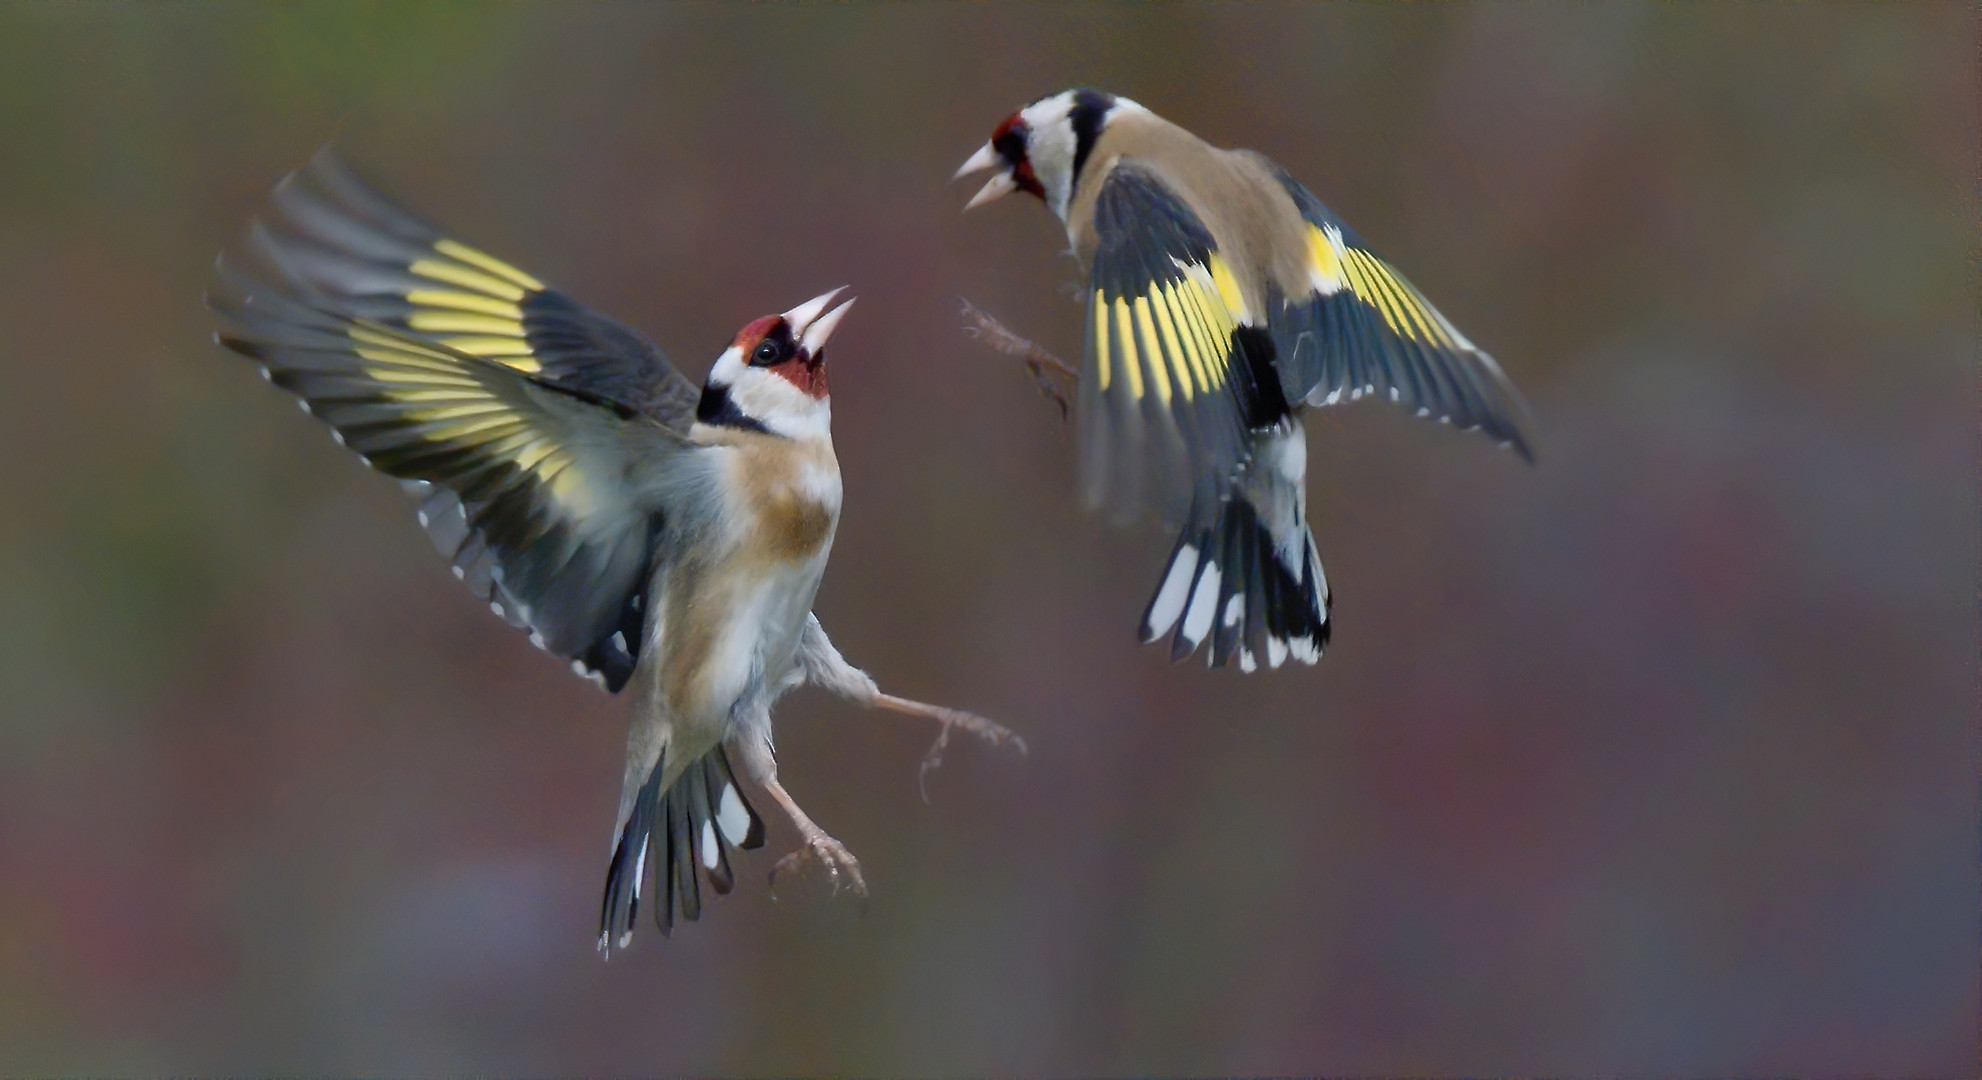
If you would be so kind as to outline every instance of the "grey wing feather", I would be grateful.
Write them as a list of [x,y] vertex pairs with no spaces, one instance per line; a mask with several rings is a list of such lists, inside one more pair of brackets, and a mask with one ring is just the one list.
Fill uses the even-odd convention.
[[231,325],[218,336],[222,344],[261,363],[272,382],[293,393],[369,464],[403,481],[421,500],[422,523],[463,580],[504,619],[530,632],[535,643],[569,659],[616,692],[631,674],[641,642],[641,605],[658,538],[670,513],[665,478],[690,447],[680,437],[643,415],[383,324],[309,305],[223,267],[221,288],[208,302]]
[[1267,162],[1316,236],[1310,237],[1311,273],[1334,288],[1287,299],[1285,308],[1274,317],[1272,329],[1281,358],[1278,367],[1286,398],[1319,406],[1369,395],[1388,398],[1420,414],[1466,429],[1477,428],[1532,462],[1529,407],[1492,357],[1475,346],[1348,226],[1284,170]]
[[327,147],[275,189],[268,220],[256,223],[253,240],[260,253],[317,306],[370,320],[512,366],[545,382],[616,402],[684,433],[693,420],[700,389],[683,376],[652,341],[621,323],[589,309],[511,265],[456,240],[399,205],[356,174]]

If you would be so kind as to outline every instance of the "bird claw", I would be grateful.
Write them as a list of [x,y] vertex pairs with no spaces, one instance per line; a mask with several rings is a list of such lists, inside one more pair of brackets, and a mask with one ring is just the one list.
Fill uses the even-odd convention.
[[1020,359],[1034,380],[1042,395],[1054,401],[1060,409],[1063,421],[1070,417],[1069,395],[1079,382],[1079,371],[1035,343],[1015,333],[994,317],[978,308],[966,299],[959,298],[967,335],[977,339],[995,350]]
[[798,872],[802,877],[804,864],[814,864],[824,868],[831,886],[831,895],[837,897],[843,888],[864,901],[868,892],[858,861],[840,842],[828,835],[821,833],[807,839],[799,848],[780,859],[770,871],[770,886],[773,899],[777,898],[778,885],[781,875]]
[[927,777],[931,771],[941,766],[944,752],[953,733],[958,730],[974,735],[995,747],[1010,745],[1022,756],[1030,755],[1024,738],[1010,729],[989,719],[959,710],[938,709],[934,716],[940,726],[940,731],[920,765],[918,775],[918,786],[925,805],[929,801],[926,785]]

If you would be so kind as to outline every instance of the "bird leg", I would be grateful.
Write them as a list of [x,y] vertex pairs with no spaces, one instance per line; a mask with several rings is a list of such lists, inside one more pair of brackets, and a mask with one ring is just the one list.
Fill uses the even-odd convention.
[[770,886],[775,899],[780,875],[796,871],[808,864],[824,868],[830,881],[833,895],[837,897],[843,886],[863,901],[869,894],[858,861],[843,844],[813,823],[774,777],[763,785],[800,831],[803,841],[799,848],[780,859],[770,871]]
[[927,803],[926,776],[939,765],[952,733],[959,729],[996,746],[1011,745],[1023,755],[1028,752],[1024,739],[1003,725],[974,714],[885,694],[868,674],[848,663],[826,635],[815,616],[809,616],[796,651],[797,668],[805,681],[861,705],[937,721],[942,728],[921,764],[917,780],[924,799]]
[[858,861],[844,846],[810,819],[778,781],[775,757],[770,744],[763,738],[747,737],[730,743],[734,759],[753,780],[765,789],[798,829],[802,837],[801,847],[781,858],[773,867],[768,878],[775,899],[780,877],[810,863],[825,870],[835,897],[844,887],[863,900],[867,895],[867,888]]
[[1064,421],[1069,417],[1069,397],[1079,383],[1079,371],[1030,340],[1017,335],[1002,323],[967,300],[959,298],[965,322],[964,332],[997,351],[1019,358],[1033,378],[1041,393],[1059,406]]

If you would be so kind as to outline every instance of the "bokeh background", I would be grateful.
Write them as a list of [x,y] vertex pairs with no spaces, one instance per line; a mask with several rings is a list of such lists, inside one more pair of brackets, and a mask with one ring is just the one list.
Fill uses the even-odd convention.
[[[1540,5],[886,6],[8,5],[0,19],[0,1073],[404,1073],[1974,1073],[1978,1000],[1975,16],[1969,5]],[[623,749],[623,705],[574,679],[457,589],[393,485],[368,472],[210,337],[199,298],[213,259],[278,178],[331,138],[377,181],[463,236],[651,332],[696,379],[742,321],[849,282],[862,302],[835,345],[835,405],[848,508],[818,610],[844,651],[896,690],[1001,717],[1031,740],[1030,758],[958,745],[920,801],[915,771],[931,732],[803,692],[778,710],[782,775],[801,801],[865,861],[870,905],[769,899],[763,876],[794,835],[782,824],[700,923],[603,963],[592,947]],[[1541,422],[1539,466],[1372,402],[1311,417],[1313,518],[1338,600],[1336,643],[1319,667],[1248,677],[1176,666],[1132,636],[1170,538],[1086,519],[1073,504],[1071,434],[1016,366],[958,333],[961,294],[1067,356],[1080,344],[1072,265],[1051,216],[1022,198],[964,217],[948,174],[1020,103],[1075,83],[1112,87],[1213,140],[1276,156],[1396,262],[1529,393]]]

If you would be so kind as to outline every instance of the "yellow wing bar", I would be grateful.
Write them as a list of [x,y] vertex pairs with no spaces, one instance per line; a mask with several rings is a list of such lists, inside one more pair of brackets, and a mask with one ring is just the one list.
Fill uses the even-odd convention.
[[479,250],[444,237],[432,243],[432,255],[412,261],[406,269],[414,275],[448,288],[410,290],[403,296],[413,309],[405,318],[410,329],[434,335],[435,339],[455,350],[498,361],[520,372],[535,373],[543,369],[528,343],[521,306],[530,294],[546,288],[538,279]]
[[553,432],[543,428],[544,417],[517,406],[465,367],[460,359],[385,330],[357,324],[346,330],[364,373],[376,382],[378,396],[404,408],[403,420],[424,442],[469,450],[486,461],[508,461],[548,491],[570,516],[582,518],[595,508],[596,500],[570,449]]
[[1099,390],[1106,391],[1120,378],[1131,398],[1141,399],[1149,388],[1166,405],[1176,396],[1188,401],[1222,387],[1227,374],[1233,329],[1237,325],[1227,296],[1237,298],[1237,287],[1223,259],[1213,252],[1207,265],[1179,263],[1181,277],[1150,283],[1142,295],[1109,297],[1106,290],[1097,290],[1090,303]]
[[1414,288],[1375,254],[1344,243],[1340,230],[1309,225],[1309,270],[1317,292],[1327,297],[1345,285],[1364,303],[1376,311],[1387,327],[1398,336],[1446,349],[1471,349],[1471,345]]

